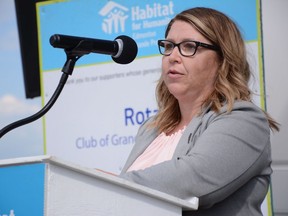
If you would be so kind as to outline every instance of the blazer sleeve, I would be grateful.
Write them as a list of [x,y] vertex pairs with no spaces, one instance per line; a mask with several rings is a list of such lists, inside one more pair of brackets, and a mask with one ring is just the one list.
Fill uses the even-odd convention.
[[[249,105],[240,103],[234,107],[231,113],[227,114],[225,110],[217,114],[206,115],[202,123],[200,135],[194,139],[192,143],[180,143],[177,145],[190,145],[187,149],[174,157],[170,160],[148,168],[144,170],[134,171],[120,174],[122,177],[129,180],[140,184],[172,195],[184,199],[188,199],[194,196],[198,197],[200,206],[204,206],[209,207],[229,196],[254,177],[258,175],[269,175],[271,159],[270,154],[270,129],[265,115],[259,108],[254,105]],[[185,142],[181,138],[180,142]]]

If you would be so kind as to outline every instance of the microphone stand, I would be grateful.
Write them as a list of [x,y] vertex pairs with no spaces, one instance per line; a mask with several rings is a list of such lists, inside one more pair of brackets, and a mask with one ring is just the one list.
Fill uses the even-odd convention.
[[10,124],[6,126],[0,130],[0,138],[10,131],[16,128],[21,126],[32,122],[38,119],[47,113],[54,104],[62,91],[65,84],[70,74],[71,76],[76,62],[81,56],[88,53],[80,51],[76,51],[72,50],[65,50],[66,56],[67,58],[62,70],[63,73],[61,77],[58,85],[52,96],[45,106],[39,111],[33,115],[15,122]]

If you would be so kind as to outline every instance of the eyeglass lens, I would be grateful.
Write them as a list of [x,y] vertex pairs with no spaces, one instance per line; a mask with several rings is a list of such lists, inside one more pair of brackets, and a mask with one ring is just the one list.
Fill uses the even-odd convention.
[[162,40],[163,41],[159,41],[159,50],[161,54],[166,55],[170,55],[173,51],[175,46],[177,46],[180,52],[183,56],[191,56],[195,54],[197,48],[197,44],[195,42],[191,41],[184,41],[178,44],[174,44],[173,42]]

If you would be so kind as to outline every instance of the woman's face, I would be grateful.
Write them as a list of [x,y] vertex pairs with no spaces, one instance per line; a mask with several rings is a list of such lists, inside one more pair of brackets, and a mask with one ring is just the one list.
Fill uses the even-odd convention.
[[[199,46],[194,56],[185,57],[180,54],[178,47],[174,48],[170,56],[163,56],[162,63],[162,73],[163,79],[171,94],[172,94],[177,98],[179,102],[184,101],[189,102],[187,101],[203,100],[212,91],[218,68],[219,62],[217,53],[215,51]],[[177,20],[173,23],[166,39],[175,43],[179,43],[186,40],[191,40],[211,44],[206,38],[202,35],[190,24],[186,22]]]

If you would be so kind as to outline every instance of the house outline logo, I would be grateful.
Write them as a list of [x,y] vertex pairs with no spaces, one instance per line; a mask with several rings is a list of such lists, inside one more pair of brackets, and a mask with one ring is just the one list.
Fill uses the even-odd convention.
[[108,34],[123,32],[125,32],[125,22],[128,17],[127,12],[128,10],[129,12],[128,8],[121,5],[115,2],[111,1],[109,1],[99,12],[99,14],[103,17],[102,28],[103,31]]

